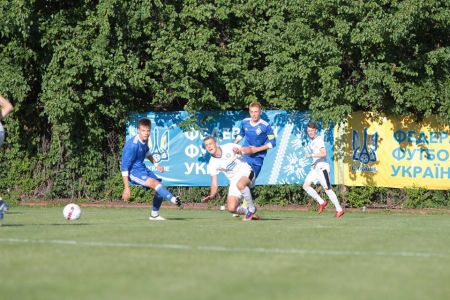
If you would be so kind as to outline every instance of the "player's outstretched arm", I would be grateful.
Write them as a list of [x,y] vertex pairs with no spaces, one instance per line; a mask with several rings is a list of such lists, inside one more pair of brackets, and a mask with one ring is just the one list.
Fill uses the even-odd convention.
[[218,188],[218,184],[217,175],[213,175],[215,176],[211,176],[211,183],[210,192],[208,196],[203,197],[201,201],[204,203],[206,203],[215,198],[217,194]]
[[122,176],[124,187],[122,195],[122,199],[125,201],[128,201],[130,197],[131,193],[130,187],[129,184],[128,176]]

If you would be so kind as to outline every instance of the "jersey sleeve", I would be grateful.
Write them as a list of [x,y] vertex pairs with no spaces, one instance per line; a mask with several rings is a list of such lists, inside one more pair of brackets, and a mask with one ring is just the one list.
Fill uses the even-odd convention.
[[218,174],[217,172],[217,168],[215,162],[216,161],[211,159],[209,163],[208,164],[207,168],[207,172],[210,176],[214,176]]
[[241,121],[239,134],[238,137],[239,135],[241,139],[245,137],[244,123],[244,119],[243,121]]
[[268,147],[270,148],[274,148],[276,145],[276,140],[275,135],[273,129],[270,124],[267,127],[267,133],[266,131],[267,136],[267,140],[265,144],[270,146]]
[[126,143],[123,150],[121,164],[121,170],[122,176],[129,176],[129,170],[130,170],[134,160],[136,156],[137,149],[137,145],[133,143]]
[[316,147],[317,145],[317,151],[319,152],[321,148],[325,148],[325,143],[322,137],[318,137],[317,143]]

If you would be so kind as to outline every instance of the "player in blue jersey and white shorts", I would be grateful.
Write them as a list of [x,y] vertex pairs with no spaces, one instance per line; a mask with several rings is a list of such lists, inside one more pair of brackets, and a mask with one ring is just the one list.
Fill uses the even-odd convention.
[[336,195],[332,189],[330,179],[330,166],[326,159],[327,153],[323,138],[317,134],[317,126],[314,122],[310,122],[307,127],[307,133],[310,140],[307,146],[307,153],[306,157],[312,158],[311,170],[306,177],[302,188],[313,198],[319,203],[319,208],[318,213],[321,214],[327,205],[327,201],[321,198],[314,188],[310,185],[320,183],[325,190],[326,193],[334,205],[336,209],[335,217],[341,217],[344,213]]
[[[13,109],[12,105],[7,99],[0,95],[0,145],[2,145],[4,141],[5,136],[5,132],[3,126],[1,122]],[[8,210],[8,206],[6,202],[5,203],[1,197],[0,198],[0,220],[4,218],[4,213]]]
[[[227,208],[230,213],[236,213],[240,215],[244,215],[243,221],[249,221],[253,219],[258,219],[250,190],[249,188],[254,184],[255,174],[249,164],[245,162],[241,154],[246,151],[240,146],[236,144],[230,143],[222,145],[218,145],[214,137],[210,136],[204,139],[204,146],[211,156],[207,169],[211,177],[211,187],[209,195],[203,198],[201,202],[207,202],[212,199],[217,195],[218,187],[218,173],[223,172],[230,182],[227,199]],[[243,198],[248,202],[248,209],[238,205]]]
[[123,149],[121,165],[121,171],[123,180],[124,188],[122,195],[123,201],[128,201],[131,193],[130,187],[130,183],[142,186],[148,188],[154,189],[156,193],[154,197],[152,211],[149,220],[161,221],[166,219],[159,215],[159,210],[164,199],[180,207],[181,207],[181,199],[172,195],[161,183],[162,180],[155,175],[152,171],[148,169],[143,161],[147,158],[154,164],[158,171],[162,172],[165,170],[164,167],[155,164],[151,153],[148,146],[148,139],[150,135],[151,123],[149,119],[144,118],[138,121],[138,134],[127,141]]
[[[249,154],[244,156],[244,160],[250,165],[255,174],[255,178],[257,178],[262,168],[264,160],[268,149],[274,148],[276,145],[276,140],[273,129],[269,123],[261,118],[262,108],[261,104],[258,102],[252,102],[249,106],[249,111],[250,117],[245,119],[241,122],[239,135],[235,139],[234,143],[238,143],[243,140],[242,146],[244,147],[244,151]],[[243,203],[243,204],[245,208],[245,203]]]

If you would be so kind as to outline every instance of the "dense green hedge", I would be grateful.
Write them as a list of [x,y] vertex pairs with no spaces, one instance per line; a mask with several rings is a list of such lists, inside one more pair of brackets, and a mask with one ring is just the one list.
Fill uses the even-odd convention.
[[[12,201],[30,197],[104,199],[118,196],[118,161],[123,143],[125,122],[131,111],[157,111],[185,109],[192,113],[202,110],[244,109],[251,100],[260,100],[267,108],[308,110],[317,118],[339,122],[354,110],[377,111],[397,115],[411,115],[417,119],[436,113],[443,122],[450,123],[450,3],[444,0],[366,1],[340,0],[219,0],[203,1],[85,0],[63,1],[10,0],[0,2],[0,92],[15,104],[15,113],[6,119],[7,141],[0,153],[0,189],[2,195]],[[279,189],[261,188],[261,197],[282,203],[306,201],[303,194],[279,186]],[[365,192],[350,189],[349,204],[364,202]],[[438,200],[442,192],[429,192]],[[387,192],[377,191],[373,194],[396,194]]]

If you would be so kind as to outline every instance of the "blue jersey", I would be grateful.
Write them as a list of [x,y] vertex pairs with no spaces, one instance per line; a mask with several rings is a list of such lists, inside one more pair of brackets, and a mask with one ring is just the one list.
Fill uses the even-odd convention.
[[148,178],[153,178],[157,180],[162,181],[153,172],[148,169],[144,163],[144,160],[151,154],[149,151],[148,143],[140,140],[137,135],[128,140],[125,144],[123,150],[122,156],[121,167],[122,176],[129,176],[130,181],[142,185],[144,185]]
[[[257,147],[268,144],[270,149],[276,146],[276,141],[274,133],[272,128],[269,123],[261,119],[255,124],[251,124],[251,118],[247,118],[242,121],[240,128],[240,132],[239,134],[243,139],[243,146],[253,146]],[[266,156],[267,150],[265,150],[251,155],[249,156],[255,157],[259,157],[263,158]]]
[[[251,118],[246,118],[241,122],[240,131],[239,135],[243,138],[243,146],[253,146],[258,147],[264,145],[269,145],[269,148],[272,148],[276,146],[276,141],[274,133],[272,128],[270,124],[264,120],[260,119],[256,124],[251,124]],[[267,153],[267,149],[254,154],[244,156],[245,161],[249,163],[256,174],[256,177],[260,171],[265,157]]]

